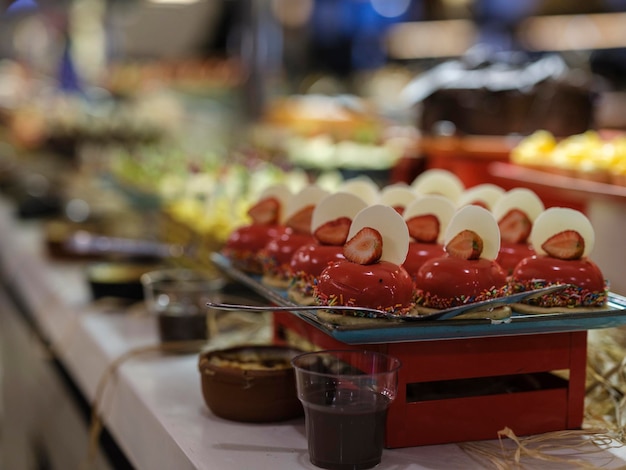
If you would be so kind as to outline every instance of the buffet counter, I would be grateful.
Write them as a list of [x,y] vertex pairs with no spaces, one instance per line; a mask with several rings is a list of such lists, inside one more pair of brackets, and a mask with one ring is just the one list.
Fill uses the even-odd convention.
[[[309,463],[303,418],[274,424],[245,424],[220,419],[209,411],[202,399],[197,354],[169,354],[156,350],[158,335],[154,319],[133,309],[113,308],[92,300],[81,262],[52,260],[47,257],[40,224],[15,220],[11,203],[0,200],[0,278],[4,282],[0,294],[0,343],[2,347],[4,416],[0,468],[31,468],[21,456],[40,456],[50,468],[216,469],[269,468],[275,469],[316,468]],[[385,450],[379,469],[487,468],[490,464],[478,450],[471,451],[464,443]],[[562,458],[613,468],[626,466],[626,448],[618,447],[599,451],[588,443],[583,449],[575,447],[559,452]],[[88,405],[97,404],[105,430],[101,433],[97,453],[90,446],[98,436],[88,411],[80,413],[81,401]],[[222,347],[228,339],[218,336],[209,341],[208,348]],[[541,462],[542,468],[573,468],[570,464]],[[268,327],[254,336],[257,341],[269,340],[270,332]],[[56,387],[46,385],[43,376],[53,376]],[[514,450],[515,441],[504,439],[503,446]],[[108,435],[115,445],[108,447],[102,438]],[[482,443],[499,450],[499,442]],[[68,433],[70,422],[76,433]]]

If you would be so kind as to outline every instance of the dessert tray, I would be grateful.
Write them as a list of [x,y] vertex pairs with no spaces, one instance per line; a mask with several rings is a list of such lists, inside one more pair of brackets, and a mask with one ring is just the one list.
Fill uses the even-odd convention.
[[211,259],[215,265],[227,275],[253,290],[273,304],[280,307],[288,307],[291,313],[337,340],[347,344],[366,344],[404,342],[463,338],[568,332],[617,327],[626,324],[626,297],[609,292],[608,308],[582,312],[564,311],[559,313],[523,314],[515,311],[515,306],[511,305],[512,314],[504,319],[476,318],[458,318],[411,321],[397,321],[382,319],[359,322],[352,324],[336,324],[323,320],[312,311],[297,309],[301,306],[288,299],[285,290],[270,288],[261,283],[260,276],[249,275],[232,266],[229,259],[218,253],[213,253]]

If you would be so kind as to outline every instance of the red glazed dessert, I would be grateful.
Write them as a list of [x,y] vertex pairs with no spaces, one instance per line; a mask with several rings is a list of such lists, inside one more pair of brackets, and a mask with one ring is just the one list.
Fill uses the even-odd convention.
[[572,209],[552,207],[543,212],[536,220],[530,237],[531,242],[537,253],[520,261],[514,270],[509,283],[513,292],[519,292],[559,284],[569,284],[570,286],[561,291],[525,301],[524,304],[540,308],[597,308],[606,306],[608,291],[608,284],[599,268],[588,256],[593,247],[595,233],[588,219],[581,213]]
[[403,216],[406,222],[410,238],[407,255],[403,266],[414,279],[418,271],[424,263],[430,259],[437,258],[446,254],[443,244],[443,234],[455,211],[454,205],[445,197],[433,195],[426,195],[418,199],[406,207]]
[[262,273],[262,264],[258,254],[270,241],[287,232],[287,227],[279,225],[258,225],[252,224],[235,230],[231,233],[222,250],[222,254],[230,259],[233,266],[245,272],[256,274]]
[[291,284],[289,287],[289,294],[290,298],[300,304],[311,304],[313,297],[313,287],[322,271],[333,261],[344,259],[343,250],[343,246],[323,245],[316,242],[300,247],[293,255],[290,262],[290,270],[292,274]]
[[403,265],[407,272],[414,277],[425,262],[431,259],[440,257],[445,255],[445,250],[442,244],[434,243],[430,243],[411,241],[409,245],[406,259]]
[[501,241],[501,246],[496,260],[509,276],[512,274],[514,269],[521,260],[535,254],[534,250],[528,243],[513,243]]
[[290,262],[295,252],[301,247],[316,242],[312,234],[295,232],[291,228],[284,233],[269,241],[259,254],[263,268],[263,282],[269,285],[280,288],[286,288],[289,284],[291,279]]
[[512,274],[515,267],[522,259],[534,255],[535,251],[528,241],[534,221],[544,209],[543,201],[532,191],[525,188],[514,188],[503,195],[493,207],[493,213],[498,223],[501,239],[499,252],[496,261],[504,268],[508,275]]
[[507,276],[501,266],[495,261],[480,258],[471,260],[459,258],[447,254],[441,257],[427,261],[417,273],[416,280],[418,305],[429,308],[444,309],[503,296],[506,292]]
[[426,261],[418,271],[415,278],[416,292],[416,302],[419,307],[434,309],[445,309],[504,296],[508,291],[506,273],[495,260],[499,247],[499,236],[498,227],[494,217],[488,210],[476,205],[469,205],[457,210],[446,231],[445,242],[446,255]]
[[322,272],[315,287],[315,294],[317,303],[323,305],[338,305],[361,306],[383,310],[387,312],[399,314],[408,313],[414,306],[414,293],[412,279],[403,267],[383,260],[370,265],[363,265],[346,260],[341,260],[332,263]]
[[[322,271],[314,288],[314,296],[317,304],[332,306],[340,305],[372,308],[395,314],[406,314],[414,308],[414,288],[412,278],[401,265],[405,258],[408,246],[408,230],[403,218],[390,206],[382,205],[373,205],[364,209],[357,214],[350,228],[350,232],[343,252],[346,259],[333,262]],[[357,316],[369,316],[369,314],[356,313]]]
[[269,241],[259,254],[263,268],[262,282],[267,285],[278,288],[284,289],[289,286],[291,279],[290,261],[295,252],[301,247],[316,242],[311,232],[311,222],[315,205],[328,193],[312,184],[304,189],[289,201],[291,207],[287,209],[287,214],[285,225],[289,228],[283,234]]
[[231,260],[233,266],[245,272],[261,275],[263,268],[259,253],[271,240],[287,232],[287,227],[281,224],[281,220],[284,209],[285,201],[289,199],[291,193],[285,185],[276,185],[266,189],[259,199],[248,211],[248,216],[252,219],[252,223],[234,230],[229,236],[222,250],[222,254]]
[[289,298],[299,304],[306,305],[314,304],[313,289],[320,274],[331,262],[344,259],[343,248],[348,236],[352,220],[356,214],[367,206],[364,200],[355,195],[342,192],[338,192],[327,196],[316,205],[312,215],[311,226],[315,242],[301,247],[296,250],[290,261],[291,283],[287,291]]
[[512,274],[511,285],[513,292],[518,292],[546,287],[555,284],[571,284],[572,286],[553,294],[526,301],[529,305],[534,305],[542,307],[599,307],[605,305],[608,291],[606,281],[600,269],[595,263],[588,259],[563,260],[543,255],[533,255],[521,261],[517,266]]

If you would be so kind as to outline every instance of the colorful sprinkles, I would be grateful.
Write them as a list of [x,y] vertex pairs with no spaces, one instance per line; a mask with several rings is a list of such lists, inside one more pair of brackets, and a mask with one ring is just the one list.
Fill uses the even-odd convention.
[[[574,308],[575,307],[596,307],[605,305],[607,301],[609,288],[608,281],[605,281],[605,289],[602,291],[592,291],[576,286],[571,286],[556,293],[526,300],[524,303],[545,308],[558,307]],[[544,280],[532,280],[523,282],[517,281],[511,283],[511,287],[512,293],[517,293],[542,288],[552,284]]]
[[416,294],[416,304],[423,307],[438,309],[446,309],[477,302],[506,296],[509,292],[508,286],[504,286],[497,288],[494,286],[481,292],[474,296],[470,296],[463,294],[450,298],[444,298],[430,293],[418,288]]
[[[359,306],[354,298],[345,299],[342,295],[330,295],[328,296],[315,290],[314,295],[315,302],[319,305],[331,306],[336,306],[340,305],[345,306]],[[401,315],[405,315],[412,311],[414,307],[414,302],[412,302],[406,306],[399,304],[388,306],[379,305],[370,307],[372,308],[392,314]],[[374,318],[375,316],[371,312],[357,311],[347,313],[345,312],[342,314],[365,318]]]

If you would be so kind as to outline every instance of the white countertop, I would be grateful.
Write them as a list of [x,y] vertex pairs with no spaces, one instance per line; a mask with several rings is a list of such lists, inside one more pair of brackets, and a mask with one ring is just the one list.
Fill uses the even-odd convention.
[[[123,362],[107,380],[102,407],[105,425],[133,465],[139,469],[269,469],[316,468],[308,460],[303,418],[276,424],[244,424],[220,419],[209,411],[202,398],[196,354],[168,355],[158,352],[135,355]],[[99,384],[109,365],[129,350],[158,344],[155,319],[134,312],[108,311],[91,301],[81,262],[63,262],[47,259],[39,223],[13,220],[11,206],[0,199],[0,258],[5,279],[16,287],[32,312],[39,327],[89,402],[93,402]],[[377,468],[383,470],[456,468],[486,468],[488,462],[466,452],[457,444],[398,449],[385,449],[382,462]],[[626,449],[621,448],[592,453],[582,453],[572,449],[572,457],[609,468],[616,468],[626,465]],[[530,468],[538,462],[542,468],[572,468],[572,465],[529,460],[523,460]],[[211,347],[217,347],[226,338],[215,338]],[[505,439],[505,445],[511,448],[513,442]]]

